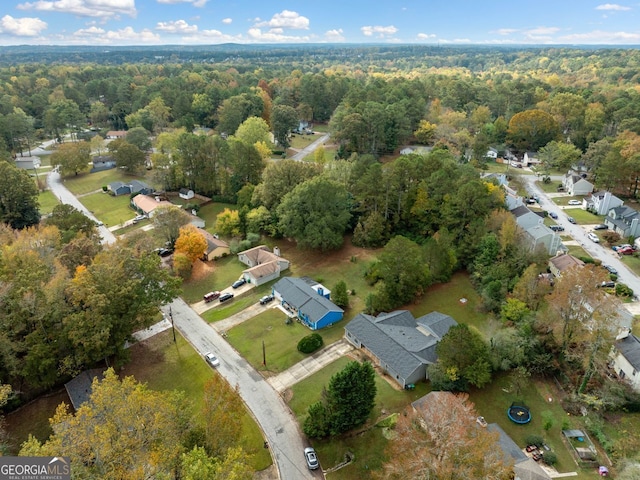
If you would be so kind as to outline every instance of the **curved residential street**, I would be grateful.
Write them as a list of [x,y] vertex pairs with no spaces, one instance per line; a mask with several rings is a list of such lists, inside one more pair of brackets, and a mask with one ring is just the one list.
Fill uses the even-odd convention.
[[330,137],[330,134],[325,134],[307,146],[291,157],[294,161],[302,161],[304,158],[312,153],[320,146],[327,142]]
[[[237,386],[240,395],[260,426],[268,443],[280,480],[299,480],[324,478],[321,468],[313,472],[307,469],[303,453],[306,445],[295,418],[279,394],[261,375],[228,344],[219,333],[209,325],[182,299],[178,298],[162,309],[166,318],[173,318],[175,326],[200,355],[210,351],[215,353],[220,359],[220,366],[216,369],[232,386]],[[58,172],[50,171],[46,180],[53,194],[63,203],[71,205],[92,219],[97,220],[62,183]],[[114,243],[117,239],[105,226],[99,227],[104,244]]]

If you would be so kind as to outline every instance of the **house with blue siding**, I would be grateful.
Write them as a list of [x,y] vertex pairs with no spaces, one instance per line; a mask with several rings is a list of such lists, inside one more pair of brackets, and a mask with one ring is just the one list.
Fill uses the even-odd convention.
[[335,305],[330,299],[330,290],[309,278],[284,277],[273,286],[272,291],[275,298],[286,308],[294,311],[300,321],[314,331],[331,325],[343,319],[344,310]]

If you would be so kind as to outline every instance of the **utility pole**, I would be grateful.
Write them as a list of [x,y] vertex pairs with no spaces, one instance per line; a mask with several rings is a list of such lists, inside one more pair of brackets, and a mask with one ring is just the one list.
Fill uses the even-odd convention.
[[175,332],[174,319],[173,320],[171,305],[169,308],[169,314],[171,321],[172,328],[173,334],[173,338],[175,344],[176,342],[176,336]]

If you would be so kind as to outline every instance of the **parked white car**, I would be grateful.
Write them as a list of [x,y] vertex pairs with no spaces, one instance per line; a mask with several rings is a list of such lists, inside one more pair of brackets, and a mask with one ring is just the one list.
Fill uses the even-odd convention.
[[579,200],[569,200],[568,203],[568,205],[582,205],[582,202]]
[[591,232],[586,236],[595,243],[599,243],[599,238],[595,233]]

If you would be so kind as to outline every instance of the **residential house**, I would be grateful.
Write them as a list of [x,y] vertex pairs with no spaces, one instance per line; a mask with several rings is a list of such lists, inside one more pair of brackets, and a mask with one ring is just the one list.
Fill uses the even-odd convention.
[[511,188],[507,185],[504,186],[505,194],[505,201],[508,210],[512,210],[519,206],[524,205],[522,197],[517,194],[517,191]]
[[514,216],[518,225],[524,230],[543,224],[543,217],[537,214],[524,205],[522,205],[515,208],[510,210],[510,211]]
[[562,273],[572,268],[580,268],[584,267],[585,263],[581,260],[567,253],[563,253],[555,256],[549,260],[548,264],[550,272],[557,278],[561,277]]
[[640,338],[630,333],[630,329],[625,329],[617,338],[614,344],[611,355],[612,359],[611,366],[618,377],[629,382],[633,389],[640,392]]
[[139,212],[147,215],[150,219],[153,215],[155,210],[156,209],[161,206],[165,206],[169,207],[174,205],[172,203],[164,200],[159,200],[159,198],[154,198],[143,194],[134,196],[130,203],[134,209]]
[[330,291],[320,284],[308,278],[283,277],[272,287],[273,295],[284,307],[294,311],[300,321],[312,330],[317,330],[331,325],[343,319],[344,310],[336,306],[330,299]]
[[563,249],[562,241],[559,235],[544,224],[540,224],[525,230],[526,236],[529,241],[530,249],[533,251],[543,248],[549,255],[554,255]]
[[281,272],[289,268],[289,261],[281,257],[278,247],[274,247],[274,252],[271,252],[264,244],[238,253],[238,260],[248,266],[249,268],[243,271],[243,277],[249,283],[257,285],[261,285],[275,279],[279,278]]
[[108,184],[108,190],[112,192],[116,196],[124,195],[126,194],[130,194],[131,192],[129,185],[121,181],[115,181]]
[[120,181],[116,181],[112,182],[108,185],[108,189],[116,196],[127,194],[139,193],[144,195],[148,195],[154,192],[154,188],[142,181],[136,180],[132,180],[131,182],[125,183]]
[[93,379],[103,380],[104,368],[96,368],[98,369],[85,370],[66,383],[65,382],[65,387],[73,408],[77,411],[82,404],[89,400],[92,392]]
[[27,170],[32,169],[39,168],[41,165],[41,161],[40,157],[36,156],[19,156],[15,158],[15,164],[18,168]]
[[485,158],[489,158],[494,160],[497,159],[498,155],[498,152],[496,148],[490,147],[485,154]]
[[607,215],[611,209],[622,206],[624,202],[614,195],[607,191],[600,191],[592,194],[586,201],[586,209],[592,211],[599,215]]
[[481,175],[481,179],[485,181],[491,182],[491,181],[495,180],[499,186],[507,186],[508,182],[506,174],[502,173],[485,173]]
[[533,152],[529,151],[524,153],[522,163],[525,166],[529,166],[529,167],[538,165],[541,163],[538,157],[538,156],[537,152]]
[[108,156],[94,156],[92,159],[92,164],[91,173],[116,168],[116,161],[114,157]]
[[116,131],[108,131],[106,134],[106,139],[112,139],[125,138],[127,134],[127,132],[122,130],[118,130]]
[[228,244],[224,241],[204,230],[200,232],[204,235],[207,242],[207,248],[205,252],[204,257],[207,261],[211,261],[222,257],[230,254],[230,249]]
[[574,196],[582,196],[592,194],[594,186],[580,175],[579,175],[573,171],[569,171],[562,179],[562,184],[568,194]]
[[195,194],[193,190],[186,188],[181,188],[179,191],[179,197],[185,200],[189,200],[193,198],[194,198]]
[[621,205],[610,210],[604,220],[604,224],[624,238],[631,237],[636,237],[640,236],[640,213],[628,206]]
[[497,423],[487,424],[487,430],[498,433],[498,443],[503,453],[505,462],[513,464],[514,476],[514,480],[551,480],[550,475],[532,458],[526,455],[524,452],[502,428]]
[[375,317],[362,313],[358,315],[345,326],[345,338],[355,346],[363,351],[393,379],[402,387],[428,378],[427,367],[437,361],[436,345],[449,330],[453,326],[457,325],[456,321],[449,316],[438,312],[433,312],[420,317],[416,320],[410,312],[405,310],[400,310],[389,313],[382,313]]

